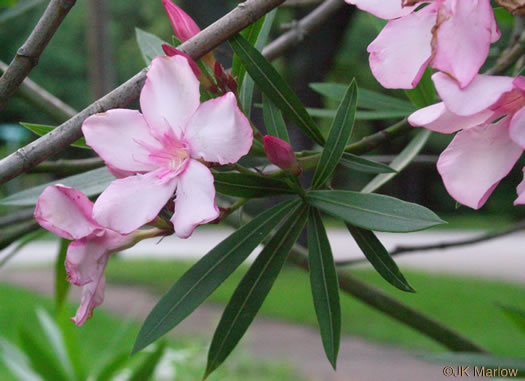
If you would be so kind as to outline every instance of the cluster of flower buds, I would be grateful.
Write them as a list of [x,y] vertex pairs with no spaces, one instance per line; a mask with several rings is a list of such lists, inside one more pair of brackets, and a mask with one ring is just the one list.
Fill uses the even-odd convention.
[[236,95],[238,90],[237,82],[233,76],[225,71],[220,63],[216,62],[214,66],[214,72],[215,84],[211,86],[209,90],[214,94],[224,94],[228,92],[232,92]]

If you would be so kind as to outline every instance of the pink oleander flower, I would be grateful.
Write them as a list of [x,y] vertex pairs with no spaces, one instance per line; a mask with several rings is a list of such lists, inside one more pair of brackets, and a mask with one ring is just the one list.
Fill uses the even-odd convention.
[[65,265],[69,281],[78,286],[83,286],[81,302],[74,318],[70,319],[79,327],[91,316],[94,308],[103,302],[105,283],[104,271],[111,253],[123,250],[132,246],[137,242],[136,234],[123,235],[105,228],[92,219],[93,203],[80,191],[63,185],[47,186],[37,201],[34,215],[39,224],[44,228],[63,238],[74,241],[69,244],[66,257]]
[[[453,133],[459,131],[438,160],[437,167],[448,193],[457,201],[476,210],[482,206],[498,184],[510,171],[520,157],[525,147],[525,77],[516,78],[497,76],[478,75],[467,88],[461,89],[455,81],[445,74],[437,73],[432,76],[437,91],[443,101],[419,110],[412,114],[408,120],[412,126],[423,126],[428,129],[442,133]],[[525,183],[518,187],[518,198],[514,204],[525,204]]]
[[[428,65],[448,74],[459,82],[461,88],[465,87],[472,81],[487,58],[490,44],[498,40],[500,35],[492,8],[489,0],[432,0],[424,1],[390,0],[344,0],[381,18],[390,20],[374,41],[368,47],[370,66],[373,74],[384,88],[393,88],[412,89],[417,85]],[[425,3],[422,9],[417,8]]]
[[264,138],[264,146],[265,152],[270,162],[282,169],[287,170],[294,174],[301,174],[301,169],[298,163],[293,149],[289,143],[284,140],[267,134]]
[[94,219],[103,226],[124,234],[129,233],[154,219],[176,191],[175,208],[172,221],[176,235],[182,238],[189,238],[196,226],[210,222],[220,216],[215,201],[214,177],[204,162],[211,162],[223,165],[236,162],[250,150],[253,138],[251,124],[238,108],[235,96],[231,93],[200,103],[199,82],[186,59],[181,56],[169,57],[158,57],[153,60],[140,96],[141,113],[135,110],[115,109],[89,117],[84,123],[82,129],[87,142],[103,159],[111,170],[119,177],[98,197],[93,209]]

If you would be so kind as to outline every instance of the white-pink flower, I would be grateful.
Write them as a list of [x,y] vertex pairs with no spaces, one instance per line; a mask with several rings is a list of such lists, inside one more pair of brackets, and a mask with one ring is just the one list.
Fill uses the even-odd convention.
[[[410,1],[411,6],[402,7],[402,0],[344,0],[378,17],[390,20],[378,36],[368,47],[370,67],[376,79],[386,88],[395,88],[410,89],[416,86],[428,65],[448,74],[457,80],[462,88],[467,86],[476,75],[488,56],[490,44],[498,40],[500,35],[491,5],[489,0],[446,0]],[[419,5],[425,6],[418,10]]]
[[[516,78],[497,76],[478,75],[467,88],[461,89],[455,81],[445,74],[437,73],[432,76],[437,91],[443,101],[415,112],[408,119],[412,126],[421,126],[442,133],[453,133],[459,131],[445,151],[440,156],[437,166],[449,194],[458,202],[476,209],[481,207],[501,180],[507,175],[520,157],[525,147],[525,77]],[[515,204],[525,204],[525,184],[517,188],[519,196]]]
[[136,243],[136,238],[133,234],[125,236],[105,228],[94,221],[92,217],[93,204],[81,191],[62,185],[48,186],[40,196],[37,202],[34,215],[39,224],[46,229],[68,240],[73,240],[68,247],[65,264],[69,281],[74,284],[83,287],[81,303],[72,321],[77,325],[82,325],[91,315],[94,308],[103,302],[105,282],[104,271],[111,253],[125,249]]
[[173,196],[176,190],[175,209],[172,219],[176,235],[183,238],[189,237],[197,225],[207,223],[217,218],[219,214],[215,201],[215,192],[213,176],[204,162],[212,162],[222,164],[234,163],[247,153],[252,145],[253,135],[250,123],[237,107],[236,99],[232,92],[200,104],[199,82],[186,59],[181,56],[168,57],[157,57],[153,61],[140,96],[141,112],[125,109],[115,109],[89,117],[84,123],[82,129],[87,142],[104,160],[110,169],[120,178],[112,183],[96,201],[93,211],[94,219],[103,226],[124,234],[131,232],[154,219],[162,208]]

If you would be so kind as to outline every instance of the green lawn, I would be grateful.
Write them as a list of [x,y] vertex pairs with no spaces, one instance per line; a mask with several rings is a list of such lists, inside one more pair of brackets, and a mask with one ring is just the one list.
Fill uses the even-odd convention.
[[[98,310],[95,318],[89,321],[83,326],[78,328],[72,323],[63,321],[74,314],[74,306],[67,306],[65,313],[59,318],[65,323],[67,339],[78,341],[80,350],[76,355],[78,360],[90,367],[96,367],[101,360],[107,361],[109,354],[124,351],[130,351],[139,328],[139,322],[122,320]],[[32,333],[40,332],[33,329],[38,326],[36,316],[34,312],[36,307],[40,306],[52,313],[53,304],[51,300],[19,288],[0,284],[0,336],[5,338],[16,344],[19,340],[19,331],[22,327]],[[277,364],[270,364],[251,358],[241,350],[236,352],[218,371],[210,376],[209,380],[256,381],[264,380],[285,381],[301,379],[285,367]],[[201,380],[205,368],[208,338],[204,336],[183,341],[170,339],[170,348],[185,353],[185,358],[176,364],[177,380]],[[0,360],[0,381],[17,381],[10,374]],[[43,338],[35,337],[43,343]]]
[[[497,307],[496,303],[506,304],[525,309],[525,290],[521,285],[453,276],[429,274],[409,271],[403,272],[411,284],[417,290],[416,294],[403,293],[385,283],[375,272],[367,270],[357,270],[351,272],[363,280],[381,288],[412,306],[439,320],[470,338],[474,341],[497,354],[522,357],[525,352],[525,337],[504,315]],[[442,346],[367,306],[342,293],[343,333],[354,334],[378,341],[398,344],[412,349],[434,351],[444,350]],[[290,266],[283,270],[261,310],[261,314],[300,323],[316,325],[316,319],[311,300],[309,280],[307,274],[301,270]],[[115,260],[110,262],[107,271],[109,281],[128,284],[148,286],[160,294],[165,292],[185,271],[191,264],[167,261],[133,261]],[[210,302],[223,304],[227,302],[246,268],[241,266],[210,298]],[[210,338],[214,332],[203,332]]]

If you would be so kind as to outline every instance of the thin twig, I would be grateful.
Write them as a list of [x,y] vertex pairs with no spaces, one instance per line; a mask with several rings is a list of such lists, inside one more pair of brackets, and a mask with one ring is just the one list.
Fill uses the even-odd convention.
[[75,4],[77,0],[51,0],[44,13],[26,41],[19,49],[17,53],[7,69],[0,79],[0,111],[4,108],[7,102],[12,95],[31,71],[37,64],[40,56],[70,10]]
[[[473,237],[465,239],[431,244],[427,245],[419,245],[407,246],[399,245],[389,252],[391,256],[398,256],[403,254],[436,250],[443,250],[451,248],[472,245],[503,237],[520,231],[525,229],[525,221],[522,221],[507,228],[492,231]],[[337,261],[337,266],[347,266],[362,263],[367,261],[366,258],[359,258],[345,261]]]
[[[440,343],[452,351],[461,352],[470,352],[485,353],[485,350],[465,337],[431,317],[420,312],[378,289],[371,286],[357,279],[346,271],[340,269],[337,271],[340,289],[344,292],[354,297],[364,303],[378,310],[423,334]],[[308,271],[308,252],[302,245],[295,244],[289,254],[289,260],[302,269]],[[230,226],[238,227],[239,223],[233,217],[225,220]],[[244,223],[251,219],[251,218],[245,214]]]
[[8,246],[15,241],[27,234],[40,228],[40,225],[35,221],[31,221],[20,225],[6,233],[2,233],[2,238],[0,238],[0,251]]
[[67,175],[71,175],[81,173],[98,168],[103,167],[105,164],[103,160],[97,157],[96,158],[92,158],[73,160],[62,159],[55,161],[46,161],[42,163],[31,169],[30,173],[53,173],[60,176]]
[[488,70],[485,74],[492,75],[498,75],[504,73],[508,69],[514,65],[525,53],[525,37],[524,22],[523,17],[516,17],[515,22],[515,26],[514,35],[511,39],[509,47],[504,51],[499,58],[494,66]]
[[[0,184],[4,183],[35,166],[48,158],[64,149],[82,136],[81,127],[83,121],[92,114],[105,111],[114,108],[125,107],[137,99],[145,79],[147,69],[143,69],[129,80],[89,106],[69,120],[52,131],[36,140],[0,161]],[[249,0],[240,4],[236,8],[189,40],[179,46],[179,49],[194,59],[198,59],[229,38],[284,2],[286,0]]]
[[16,211],[12,211],[8,214],[0,217],[0,228],[14,225],[28,220],[33,218],[34,208],[24,209]]
[[293,28],[279,37],[263,49],[263,55],[269,60],[275,59],[289,49],[302,42],[309,33],[318,28],[328,19],[332,16],[341,8],[346,5],[343,0],[326,0],[301,20],[295,23]]
[[[23,82],[20,85],[17,95],[19,95],[24,99],[46,113],[59,123],[61,123],[75,115],[78,112],[41,87],[29,78],[25,78]],[[7,64],[0,60],[0,73],[4,73],[9,68]]]

